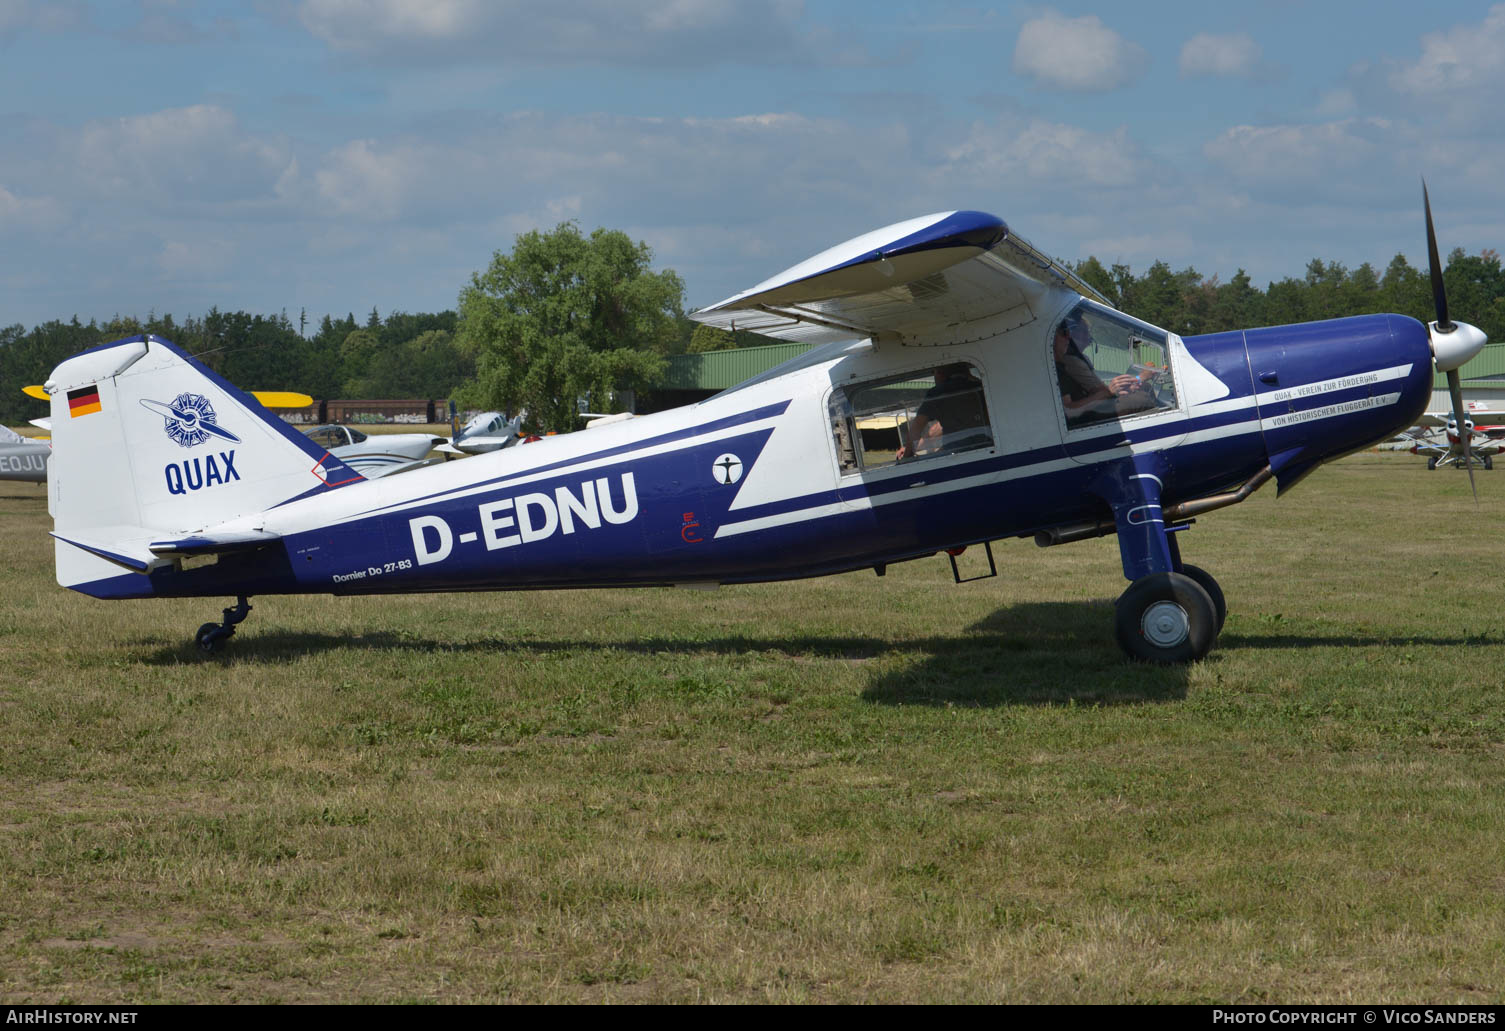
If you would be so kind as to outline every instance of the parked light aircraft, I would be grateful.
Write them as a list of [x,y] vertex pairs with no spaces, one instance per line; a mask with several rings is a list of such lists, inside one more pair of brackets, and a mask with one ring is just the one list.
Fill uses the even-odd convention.
[[35,482],[45,482],[47,475],[47,465],[52,451],[48,443],[22,436],[4,426],[0,426],[0,480]]
[[452,405],[452,434],[450,439],[437,445],[436,449],[447,454],[462,455],[484,454],[506,448],[518,442],[520,438],[520,427],[526,416],[525,411],[511,418],[500,412],[492,411],[479,413],[468,420],[463,428],[455,428],[456,420]]
[[423,465],[429,452],[442,443],[445,439],[428,433],[400,434],[367,434],[346,425],[330,424],[307,430],[308,438],[366,478],[370,479],[414,469]]
[[[1416,428],[1405,435],[1413,442],[1410,451],[1414,454],[1427,455],[1429,470],[1452,465],[1458,469],[1477,464],[1487,471],[1493,468],[1493,457],[1505,449],[1505,425],[1476,426],[1472,419],[1465,419],[1463,434],[1459,432],[1457,420],[1449,418],[1443,429]],[[1464,437],[1468,437],[1470,461],[1465,463]]]
[[[1401,315],[1377,315],[1183,338],[1115,310],[1087,284],[990,215],[966,210],[916,218],[855,238],[697,314],[702,322],[821,345],[708,401],[373,482],[264,413],[240,391],[159,336],[134,336],[65,360],[51,376],[55,450],[50,491],[58,582],[98,598],[236,596],[223,621],[199,628],[197,645],[212,652],[248,614],[251,595],[724,584],[799,578],[886,565],[963,546],[1027,536],[1046,546],[1116,533],[1128,588],[1117,601],[1117,641],[1131,657],[1167,663],[1197,659],[1211,648],[1226,614],[1222,592],[1210,574],[1183,561],[1179,541],[1195,516],[1241,501],[1272,478],[1283,492],[1322,464],[1413,425],[1431,397],[1433,368],[1447,372],[1457,410],[1462,408],[1457,369],[1487,342],[1481,330],[1449,320],[1428,204],[1426,219],[1438,320],[1429,327]],[[858,427],[876,418],[892,429],[887,447]]]

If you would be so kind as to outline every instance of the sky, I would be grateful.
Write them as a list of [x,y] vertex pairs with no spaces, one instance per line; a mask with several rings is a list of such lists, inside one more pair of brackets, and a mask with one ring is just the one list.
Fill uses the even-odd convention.
[[462,288],[520,233],[572,221],[626,231],[684,279],[687,308],[708,306],[853,235],[925,213],[974,208],[1001,216],[1016,233],[1055,257],[1129,264],[1138,273],[1157,259],[1225,281],[1242,268],[1259,284],[1303,273],[1311,258],[1383,267],[1396,252],[1426,266],[1420,180],[1427,178],[1442,251],[1505,249],[1505,123],[1496,106],[1505,86],[1505,3],[1323,2],[970,3],[822,0],[0,0],[0,325],[170,312],[180,318],[218,308],[297,317],[453,309]]

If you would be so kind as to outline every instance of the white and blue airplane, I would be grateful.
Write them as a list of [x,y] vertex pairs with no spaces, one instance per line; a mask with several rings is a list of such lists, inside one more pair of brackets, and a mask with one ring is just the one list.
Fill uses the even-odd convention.
[[1128,588],[1117,601],[1117,642],[1133,658],[1172,663],[1199,659],[1211,649],[1226,615],[1222,591],[1208,573],[1183,561],[1179,541],[1195,516],[1241,501],[1272,478],[1285,491],[1319,466],[1413,425],[1431,399],[1433,368],[1448,372],[1459,409],[1457,369],[1487,343],[1481,330],[1448,319],[1429,207],[1426,216],[1438,320],[1429,326],[1393,313],[1183,338],[1115,310],[1087,284],[990,215],[966,210],[915,218],[852,239],[696,315],[704,323],[818,344],[804,355],[704,402],[374,481],[314,444],[165,339],[136,335],[69,358],[49,380],[54,436],[50,497],[58,583],[97,598],[236,596],[237,604],[197,633],[198,647],[213,652],[248,614],[250,596],[725,584],[781,580],[870,568],[1007,537],[1034,537],[1042,547],[1116,533]]

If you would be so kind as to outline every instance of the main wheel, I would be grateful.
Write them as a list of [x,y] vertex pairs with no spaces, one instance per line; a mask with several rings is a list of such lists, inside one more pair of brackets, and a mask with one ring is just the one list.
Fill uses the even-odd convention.
[[1206,591],[1214,605],[1216,616],[1216,626],[1214,637],[1220,634],[1226,620],[1227,610],[1224,593],[1216,580],[1205,569],[1183,562],[1181,572],[1195,581]]
[[1428,470],[1435,470],[1438,460],[1437,456],[1433,455],[1428,457],[1427,462],[1427,466]]
[[1172,665],[1194,661],[1206,656],[1216,636],[1217,610],[1208,592],[1192,577],[1183,573],[1168,572],[1150,574],[1134,582],[1118,601],[1116,612],[1116,636],[1120,646],[1131,659]]
[[1492,456],[1487,454],[1480,456],[1481,458],[1483,469],[1487,471],[1492,470],[1493,464]]

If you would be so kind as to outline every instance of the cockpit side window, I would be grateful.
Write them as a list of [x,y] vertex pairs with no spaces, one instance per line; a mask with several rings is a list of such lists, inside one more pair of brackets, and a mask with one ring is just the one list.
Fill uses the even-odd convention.
[[1108,309],[1084,302],[1073,309],[1054,328],[1052,344],[1056,377],[1069,430],[1172,409],[1178,404],[1167,352],[1167,334],[1153,327],[1126,318]]
[[309,433],[310,439],[315,443],[327,449],[331,449],[345,445],[347,441],[341,428],[337,426],[327,426],[317,428]]
[[954,362],[932,369],[929,374],[909,372],[835,389],[830,400],[831,425],[843,474],[886,468],[902,462],[919,461],[993,446],[993,439],[981,378],[969,362]]

